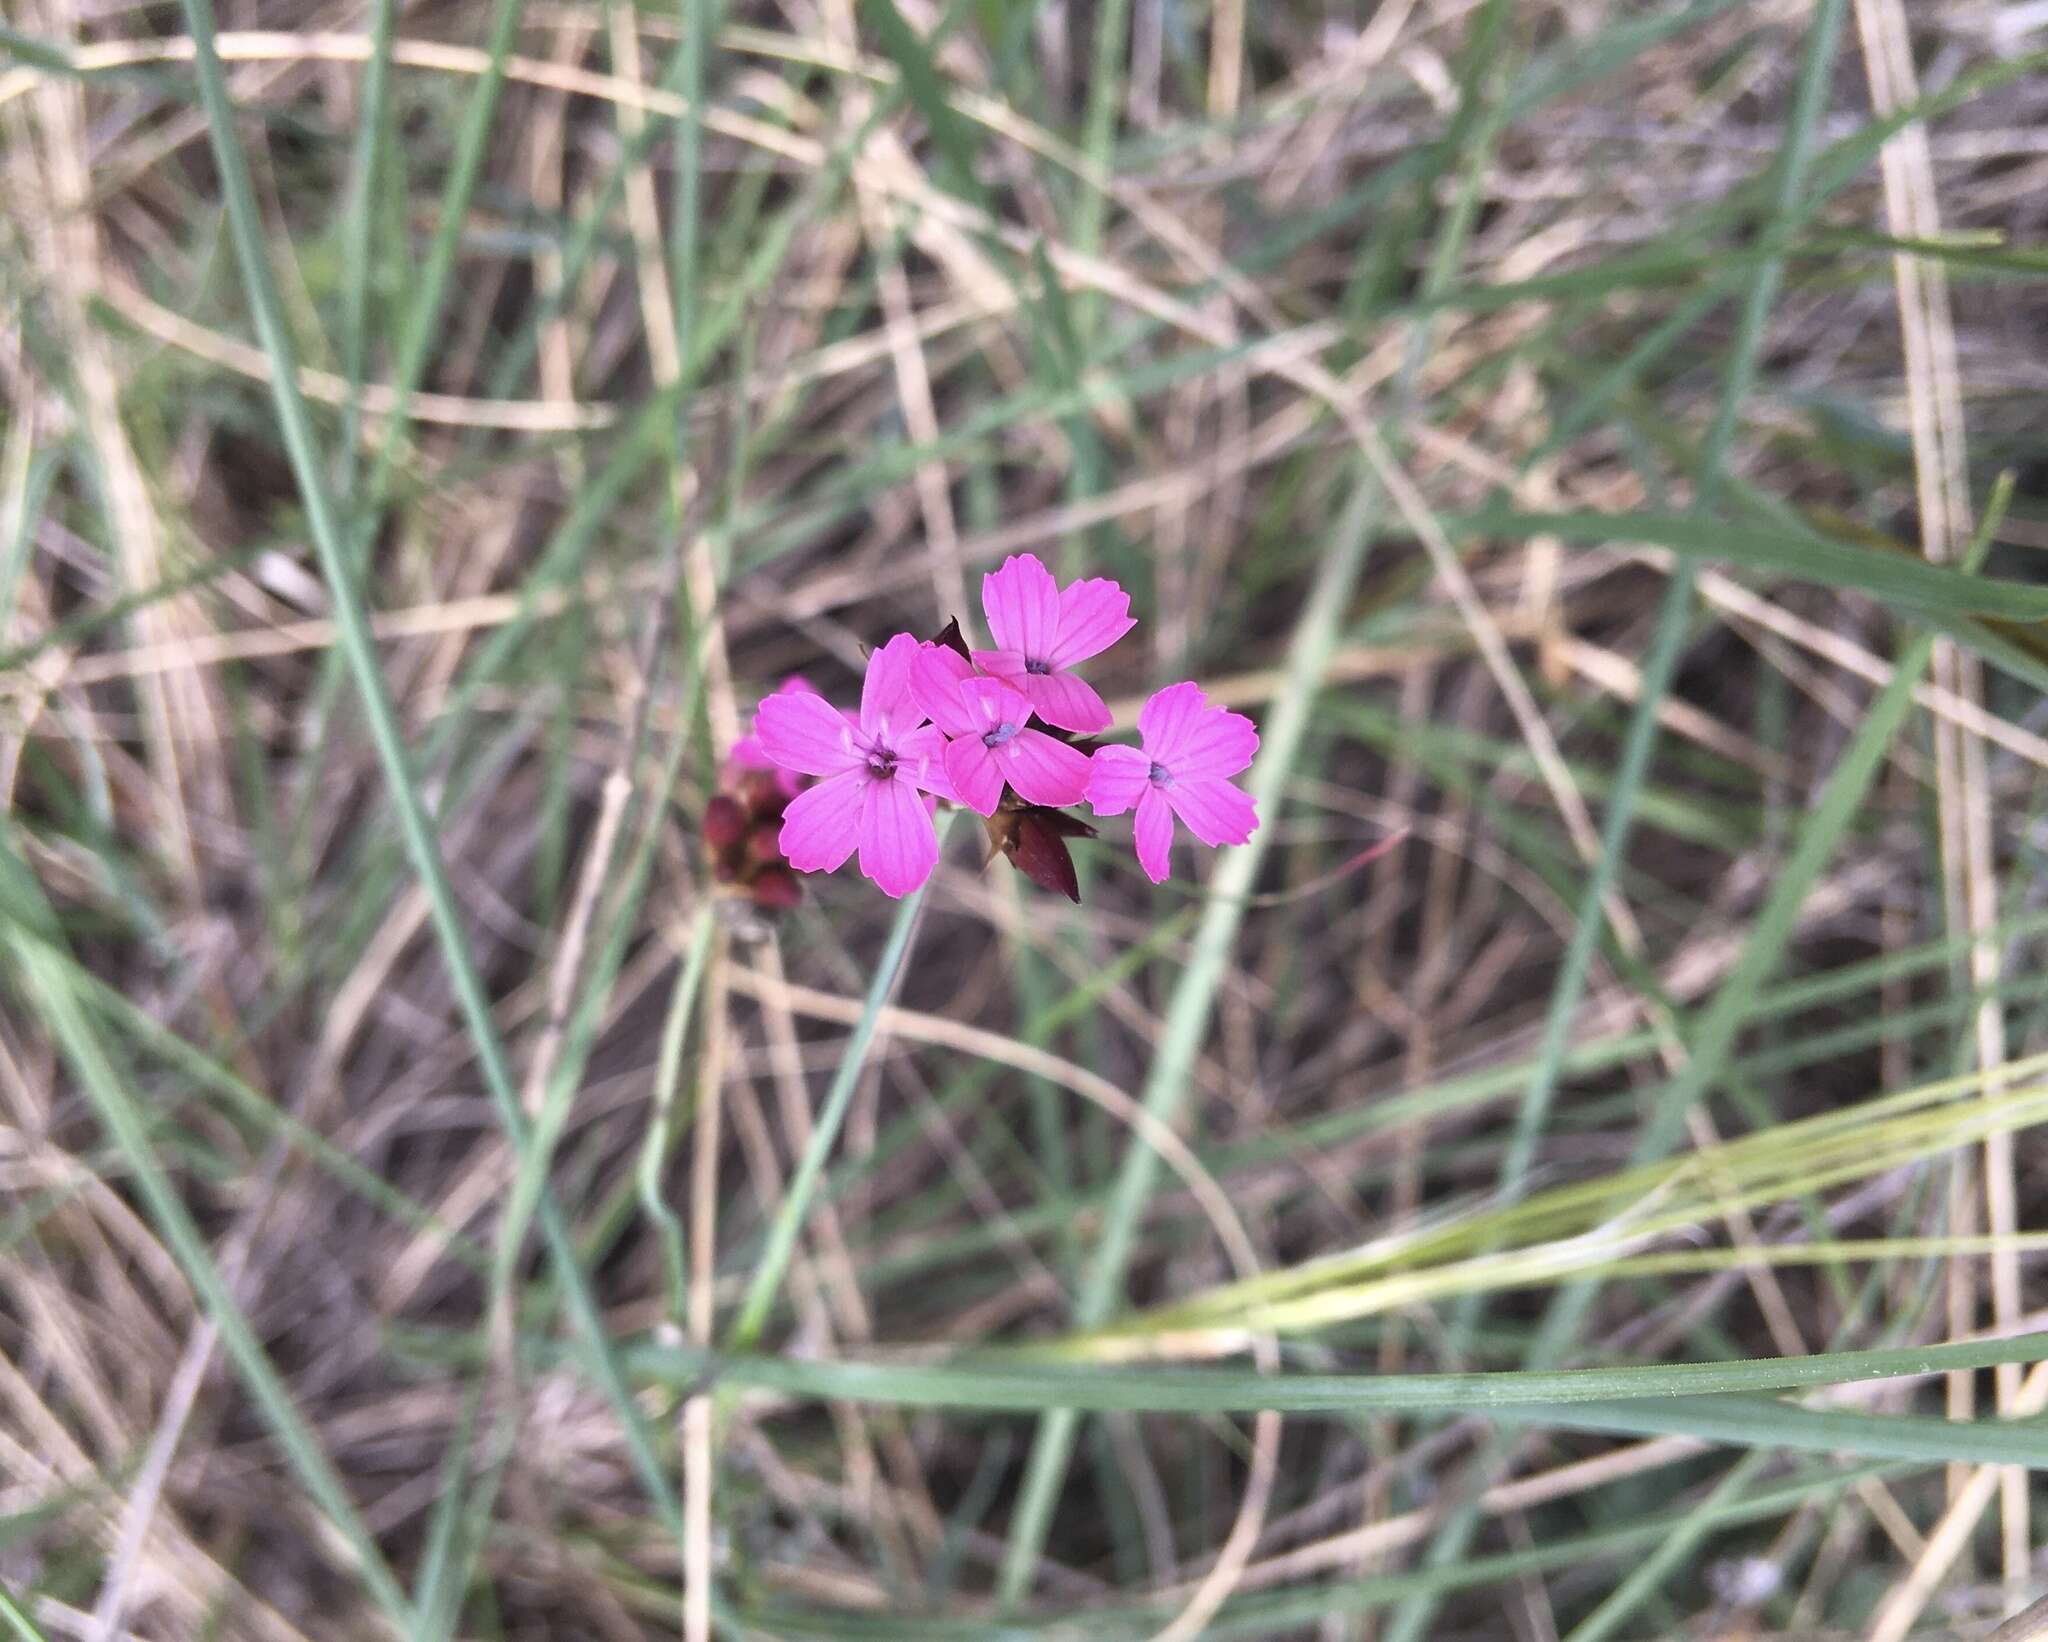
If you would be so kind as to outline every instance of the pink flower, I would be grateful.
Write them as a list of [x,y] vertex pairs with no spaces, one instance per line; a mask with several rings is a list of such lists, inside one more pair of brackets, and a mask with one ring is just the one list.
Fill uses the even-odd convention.
[[926,643],[918,655],[912,673],[913,698],[949,738],[944,755],[945,769],[959,800],[985,817],[994,814],[1006,782],[1026,803],[1060,807],[1081,802],[1091,774],[1089,758],[1077,749],[1028,725],[1033,709],[1027,697],[1002,679],[974,676],[970,662],[948,647]]
[[983,609],[997,649],[973,652],[973,660],[984,672],[1006,680],[1025,695],[1038,716],[1050,724],[1085,735],[1110,727],[1112,716],[1099,694],[1068,669],[1107,648],[1133,628],[1128,595],[1113,581],[1101,578],[1078,581],[1061,590],[1050,572],[1033,554],[1013,555],[983,581]]
[[955,796],[944,769],[945,738],[910,697],[910,680],[919,642],[908,633],[896,635],[870,657],[857,721],[851,721],[816,695],[787,690],[762,701],[757,731],[763,750],[779,767],[823,778],[788,802],[780,835],[781,850],[792,866],[804,872],[836,870],[858,847],[861,871],[893,898],[922,886],[937,862],[938,846],[927,793],[950,799]]
[[[776,783],[785,796],[793,796],[802,789],[803,783],[797,772],[779,767],[762,745],[757,727],[736,741],[728,752],[728,768],[741,771],[774,771]],[[803,694],[818,695],[816,688],[800,675],[790,675],[778,688],[778,694]]]
[[1140,864],[1155,884],[1169,875],[1173,820],[1176,814],[1201,841],[1212,846],[1245,842],[1258,824],[1254,800],[1227,779],[1249,765],[1259,745],[1255,726],[1243,715],[1208,705],[1198,684],[1183,681],[1153,695],[1138,714],[1143,750],[1120,746],[1100,747],[1093,756],[1087,799],[1098,816],[1116,815],[1135,807],[1135,844]]

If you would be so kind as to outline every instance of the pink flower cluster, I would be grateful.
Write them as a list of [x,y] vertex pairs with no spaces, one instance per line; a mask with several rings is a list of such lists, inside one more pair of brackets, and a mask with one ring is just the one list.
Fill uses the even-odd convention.
[[1094,830],[1059,812],[1085,801],[1099,818],[1132,811],[1138,861],[1155,884],[1168,876],[1175,817],[1209,846],[1246,842],[1258,823],[1253,800],[1229,780],[1249,764],[1259,743],[1250,719],[1207,703],[1199,685],[1179,682],[1156,693],[1137,715],[1142,749],[1081,741],[1111,727],[1113,717],[1101,696],[1072,670],[1132,630],[1128,595],[1113,581],[1096,577],[1061,587],[1036,556],[1015,555],[983,580],[983,606],[995,648],[978,650],[900,633],[871,654],[857,714],[842,712],[807,690],[787,688],[763,701],[746,754],[815,781],[787,799],[778,844],[789,865],[802,872],[835,870],[858,850],[860,870],[893,898],[923,885],[938,860],[934,801],[958,803],[985,817],[993,841],[1037,881],[1078,898],[1064,840]]

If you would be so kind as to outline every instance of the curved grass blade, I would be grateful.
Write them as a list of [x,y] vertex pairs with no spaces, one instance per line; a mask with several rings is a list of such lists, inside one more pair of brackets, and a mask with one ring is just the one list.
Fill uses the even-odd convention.
[[374,1543],[341,1478],[301,1415],[206,1246],[205,1239],[151,1145],[148,1122],[92,1026],[78,986],[74,961],[58,944],[57,922],[39,886],[9,840],[0,840],[0,898],[8,954],[24,983],[28,1002],[53,1034],[100,1119],[127,1161],[150,1214],[219,1332],[220,1339],[256,1405],[310,1495],[351,1552],[364,1583],[400,1633],[410,1632],[412,1616],[405,1593]]
[[[849,1109],[875,1035],[881,1011],[893,993],[930,889],[930,880],[900,903],[868,990],[861,1016],[847,1041],[809,1141],[779,1205],[728,1340],[733,1349],[745,1350],[758,1341],[777,1297],[811,1201]],[[945,810],[935,820],[942,846],[955,811]]]
[[1997,616],[2010,620],[2048,620],[2048,586],[1986,578],[1927,562],[1903,550],[1896,555],[1839,541],[1814,532],[1773,529],[1749,520],[1735,522],[1661,513],[1599,514],[1536,514],[1501,511],[1469,515],[1445,524],[1468,535],[1549,536],[1580,545],[1628,544],[1664,547],[1689,559],[1725,562],[1839,589],[1858,591],[1911,610],[1951,616]]
[[[807,1360],[664,1345],[631,1347],[624,1356],[635,1378],[669,1386],[692,1387],[707,1379],[804,1398],[1022,1412],[1058,1410],[1182,1414],[1420,1412],[1492,1415],[1505,1410],[1654,1405],[1950,1372],[2048,1360],[2048,1332],[1950,1345],[1870,1349],[1779,1358],[1595,1368],[1400,1375],[1291,1373],[1269,1376],[1254,1371],[1177,1365],[1109,1366],[1054,1361],[1028,1352],[975,1354],[940,1364],[866,1359]],[[2048,1466],[2048,1425],[2008,1421],[2000,1429]]]
[[[273,403],[324,577],[330,588],[339,649],[356,686],[407,850],[429,901],[430,915],[477,1058],[509,1142],[522,1158],[529,1144],[528,1126],[442,858],[434,826],[411,772],[402,731],[382,672],[340,516],[326,488],[310,417],[299,389],[296,362],[264,244],[263,229],[214,37],[211,0],[182,0],[195,48],[195,66],[228,213],[229,227],[253,319],[271,365]],[[558,1206],[550,1192],[542,1195],[538,1215],[545,1242],[593,1365],[619,1420],[640,1478],[666,1521],[680,1514],[675,1492],[612,1356],[602,1318]]]

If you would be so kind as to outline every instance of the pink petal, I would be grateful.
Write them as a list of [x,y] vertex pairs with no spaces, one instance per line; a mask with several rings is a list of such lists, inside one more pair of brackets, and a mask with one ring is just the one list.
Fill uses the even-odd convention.
[[1167,763],[1177,781],[1225,778],[1237,774],[1250,764],[1260,745],[1257,730],[1250,719],[1240,714],[1211,706],[1202,712],[1183,734],[1180,745]]
[[862,731],[871,737],[889,731],[901,732],[923,722],[925,715],[910,698],[912,671],[921,645],[909,633],[899,633],[871,654],[863,686],[859,719]]
[[1004,776],[994,756],[978,737],[970,736],[951,741],[946,748],[944,758],[945,768],[959,801],[983,816],[993,815],[1000,800],[1004,783]]
[[1111,816],[1123,813],[1139,803],[1149,785],[1150,759],[1137,749],[1120,745],[1098,747],[1091,760],[1086,799],[1098,816]]
[[1005,723],[1021,727],[1031,718],[1033,710],[1029,698],[1009,680],[991,677],[969,679],[960,688],[960,695],[971,716],[972,730],[966,733],[985,734]]
[[927,643],[922,645],[914,662],[911,678],[912,697],[917,706],[950,736],[971,734],[976,726],[975,717],[961,697],[961,686],[974,677],[973,664],[949,647]]
[[1081,734],[1092,734],[1108,728],[1113,722],[1111,713],[1102,698],[1093,688],[1071,673],[1059,672],[1040,674],[1027,671],[1014,681],[1029,699],[1037,715],[1048,723]]
[[[749,733],[734,743],[729,755],[730,762],[742,769],[769,769],[777,767],[762,746],[757,733]],[[801,675],[792,674],[786,677],[778,687],[777,693],[819,695],[817,688]]]
[[944,762],[947,738],[937,726],[926,726],[896,737],[892,747],[898,762],[898,776],[919,789],[950,801],[958,801]]
[[983,577],[983,609],[998,647],[1020,650],[1026,657],[1047,660],[1060,630],[1060,596],[1052,573],[1032,554],[1011,555],[998,570]]
[[972,663],[987,675],[1003,679],[1021,688],[1023,679],[1028,676],[1023,652],[1015,648],[972,652]]
[[1061,808],[1081,802],[1089,787],[1092,761],[1077,749],[1035,729],[1024,729],[996,751],[996,761],[1009,785],[1028,803]]
[[864,768],[841,773],[795,796],[786,808],[778,843],[791,866],[805,872],[834,870],[845,862],[860,834],[867,790],[873,783]]
[[1173,813],[1158,787],[1149,786],[1137,806],[1134,828],[1136,853],[1142,868],[1155,884],[1163,882],[1169,876],[1173,825]]
[[1255,801],[1235,785],[1220,779],[1187,779],[1178,777],[1162,790],[1169,806],[1201,841],[1212,846],[1245,843],[1258,825]]
[[830,775],[862,765],[864,755],[855,747],[846,718],[817,695],[791,692],[771,696],[762,701],[757,717],[756,735],[766,757],[781,767],[814,775]]
[[860,870],[888,895],[897,899],[920,887],[929,876],[939,854],[933,821],[917,791],[907,782],[897,778],[870,781],[866,802],[859,819]]
[[1057,640],[1048,658],[1056,667],[1069,667],[1108,648],[1137,625],[1129,614],[1130,596],[1114,581],[1104,577],[1075,582],[1060,592],[1060,613]]
[[1205,708],[1205,699],[1200,686],[1191,681],[1168,686],[1155,693],[1140,710],[1138,723],[1145,750],[1154,760],[1173,769],[1190,733]]

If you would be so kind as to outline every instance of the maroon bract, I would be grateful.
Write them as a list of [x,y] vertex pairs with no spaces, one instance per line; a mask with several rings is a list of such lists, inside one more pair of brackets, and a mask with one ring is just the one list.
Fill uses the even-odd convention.
[[1026,806],[999,810],[985,821],[994,852],[999,852],[1038,886],[1080,903],[1078,878],[1066,841],[1071,838],[1096,836],[1095,828],[1061,810]]

